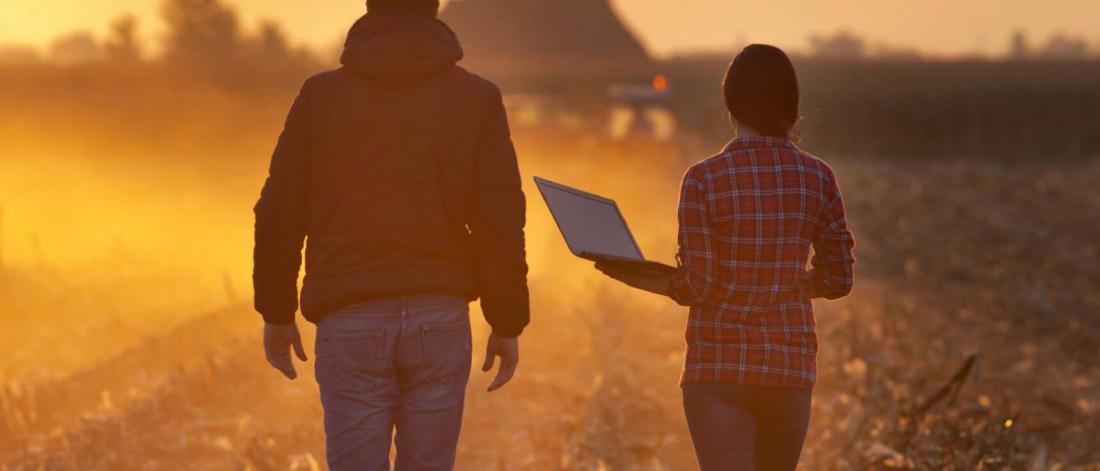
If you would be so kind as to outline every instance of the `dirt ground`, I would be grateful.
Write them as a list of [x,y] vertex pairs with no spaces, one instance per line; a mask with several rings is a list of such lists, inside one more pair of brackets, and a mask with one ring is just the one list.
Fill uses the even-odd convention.
[[[1100,470],[1100,225],[1100,163],[986,163],[834,159],[857,240],[857,284],[849,298],[816,304],[821,349],[812,423],[801,470],[926,469]],[[49,261],[10,263],[0,274],[0,339],[8,353],[0,359],[0,470],[306,470],[325,469],[319,402],[310,364],[300,365],[300,379],[290,382],[265,365],[259,339],[260,319],[249,309],[247,284],[225,282],[225,294],[211,295],[196,272],[150,269],[122,249],[91,270]],[[696,467],[676,385],[683,358],[684,308],[612,283],[566,251],[534,187],[528,189],[533,323],[522,339],[523,355],[518,377],[500,392],[484,393],[489,375],[473,371],[457,465],[462,470],[676,470]],[[675,194],[687,161],[665,151],[572,142],[554,144],[519,137],[525,179],[539,175],[617,198],[648,256],[669,263],[675,250]],[[239,251],[247,262],[247,219],[209,257]],[[475,311],[475,345],[482,344],[488,329]],[[245,208],[250,193],[241,188],[224,197]],[[301,323],[311,344],[313,328]]]

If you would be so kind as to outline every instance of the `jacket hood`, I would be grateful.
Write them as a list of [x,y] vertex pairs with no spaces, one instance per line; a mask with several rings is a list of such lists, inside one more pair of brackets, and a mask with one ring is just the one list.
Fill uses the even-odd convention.
[[405,82],[423,80],[454,67],[464,54],[456,35],[448,26],[438,19],[386,12],[367,14],[356,21],[349,32],[341,58],[341,64],[357,74],[369,79],[391,82]]

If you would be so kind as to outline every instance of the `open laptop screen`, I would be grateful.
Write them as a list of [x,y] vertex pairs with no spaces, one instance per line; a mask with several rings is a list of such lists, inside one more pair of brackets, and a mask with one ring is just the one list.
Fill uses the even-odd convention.
[[586,253],[610,256],[642,261],[644,258],[615,202],[608,199],[536,177],[535,181],[570,249],[576,255]]

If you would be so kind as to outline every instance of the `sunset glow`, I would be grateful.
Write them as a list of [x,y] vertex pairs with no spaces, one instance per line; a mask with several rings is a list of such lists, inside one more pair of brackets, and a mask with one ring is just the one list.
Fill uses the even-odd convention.
[[[1094,19],[1100,15],[1100,3],[1084,0],[1052,0],[1047,2],[982,0],[963,2],[948,0],[901,0],[886,2],[877,0],[774,2],[732,2],[725,0],[695,0],[676,2],[649,0],[614,0],[615,6],[655,53],[664,55],[693,50],[724,50],[745,42],[768,42],[794,48],[805,47],[808,35],[848,30],[868,38],[872,45],[909,48],[936,55],[997,54],[1005,52],[1011,33],[1019,28],[1040,41],[1056,33],[1078,35],[1095,42],[1100,40]],[[36,1],[9,1],[0,6],[0,44],[28,44],[45,47],[56,36],[80,30],[103,34],[108,21],[127,12],[139,18],[143,38],[154,43],[162,32],[157,16],[157,2],[146,0],[110,0],[99,2],[72,0],[44,0]],[[303,10],[300,0],[237,0],[230,2],[241,10],[247,26],[252,27],[261,19],[272,19],[284,25],[292,37],[316,48],[330,48],[337,44],[352,21],[365,10],[362,0],[316,0]]]
[[[365,0],[0,0],[0,346],[0,471],[180,470],[327,471],[349,455],[385,460],[384,440],[394,435],[405,464],[429,453],[463,471],[712,471],[738,459],[790,463],[784,470],[1100,470],[1100,363],[1100,237],[1100,26],[1100,0],[449,0],[436,23],[429,4],[363,16]],[[348,439],[370,427],[374,439]],[[355,444],[334,453],[328,443]]]

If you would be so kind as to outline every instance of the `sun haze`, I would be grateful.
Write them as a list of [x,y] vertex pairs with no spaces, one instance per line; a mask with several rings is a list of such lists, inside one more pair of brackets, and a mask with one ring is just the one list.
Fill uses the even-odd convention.
[[[1004,51],[1011,33],[1019,28],[1039,40],[1058,33],[1082,36],[1091,41],[1100,41],[1093,19],[1100,15],[1100,3],[1084,0],[1050,0],[1042,3],[1028,0],[978,0],[967,2],[947,0],[852,0],[838,1],[819,0],[764,2],[717,0],[612,0],[616,7],[654,53],[662,55],[689,50],[725,50],[745,41],[768,42],[794,48],[803,47],[809,34],[848,30],[866,37],[874,44],[888,44],[937,55],[996,54]],[[57,36],[84,29],[102,35],[110,19],[125,13],[137,15],[144,39],[155,40],[161,31],[157,15],[160,2],[145,0],[107,0],[99,2],[72,0],[7,1],[0,9],[0,44],[26,44],[43,47]],[[299,0],[237,0],[230,2],[238,7],[248,28],[261,19],[271,19],[283,24],[293,37],[317,48],[335,45],[352,19],[365,10],[362,0],[314,0],[307,9]]]

